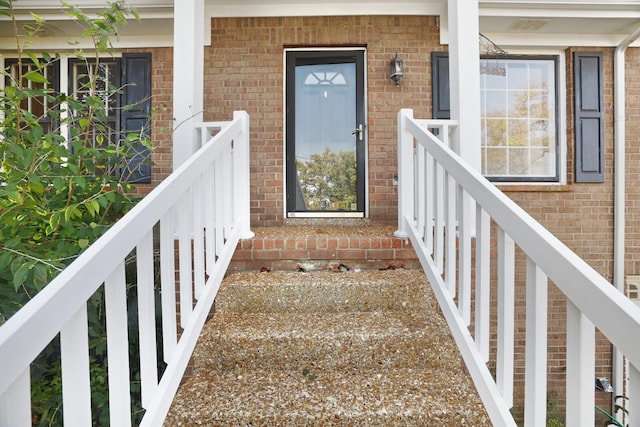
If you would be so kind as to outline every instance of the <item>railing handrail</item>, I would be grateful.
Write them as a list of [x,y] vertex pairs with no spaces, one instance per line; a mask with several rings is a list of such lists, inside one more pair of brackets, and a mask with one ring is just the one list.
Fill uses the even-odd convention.
[[[172,207],[176,205],[195,180],[205,172],[211,161],[227,146],[236,145],[237,157],[246,163],[237,173],[242,185],[246,185],[246,200],[240,200],[236,194],[229,198],[243,206],[234,206],[236,217],[226,238],[230,243],[253,236],[249,229],[248,188],[248,115],[243,112],[235,112],[233,121],[222,126],[218,123],[212,124],[221,128],[213,138],[161,183],[74,261],[0,328],[0,397],[22,374],[36,357],[68,323],[134,248],[141,242]],[[231,252],[236,248],[234,243]]]
[[535,261],[556,285],[604,334],[617,347],[624,353],[631,363],[640,367],[640,340],[628,340],[629,336],[640,336],[640,308],[630,300],[593,268],[511,199],[455,153],[446,147],[430,133],[425,131],[422,121],[404,116],[408,129],[420,143],[425,145],[433,157],[442,164],[471,197],[481,205],[527,255]]
[[[413,119],[412,110],[401,110],[398,116],[399,138],[400,186],[407,184],[409,188],[399,188],[399,236],[415,236],[411,229],[415,230],[413,178],[409,170],[402,180],[403,161],[405,168],[413,170],[411,159],[414,141],[425,149],[434,160],[464,191],[522,250],[533,263],[562,291],[569,301],[623,353],[632,366],[640,367],[640,340],[628,338],[640,336],[640,308],[624,295],[593,268],[466,162],[427,129],[433,127],[434,121]],[[417,240],[417,251],[426,250],[426,246]],[[426,261],[431,264],[430,254],[422,254]],[[434,280],[443,281],[436,274]]]

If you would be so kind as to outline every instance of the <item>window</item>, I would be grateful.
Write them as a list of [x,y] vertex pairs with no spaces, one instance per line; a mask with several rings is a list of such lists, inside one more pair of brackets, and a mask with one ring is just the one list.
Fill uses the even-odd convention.
[[[89,141],[90,147],[100,149],[110,142],[117,144],[132,134],[150,136],[151,96],[151,53],[123,53],[121,58],[103,58],[98,63],[93,59],[86,60],[70,59],[64,76],[60,75],[59,59],[44,65],[41,72],[48,82],[41,83],[36,79],[22,79],[20,86],[27,92],[21,103],[21,108],[33,115],[43,127],[44,132],[59,132],[57,120],[58,114],[50,114],[59,107],[55,97],[61,89],[60,81],[68,81],[68,93],[82,103],[97,103],[96,110],[102,112],[92,118]],[[123,167],[103,167],[103,172],[114,173],[130,182],[150,183],[151,175],[150,150],[144,144],[137,142],[131,146]],[[37,70],[37,66],[29,60],[6,59],[5,86],[15,86],[18,80],[27,73]],[[97,77],[95,83],[90,81],[93,75]],[[48,95],[43,97],[43,90]],[[73,114],[71,107],[68,114]]]
[[[103,58],[97,63],[93,60],[88,61],[72,60],[70,64],[69,87],[72,94],[76,99],[85,102],[91,98],[91,102],[98,102],[104,114],[93,118],[89,140],[93,148],[99,149],[108,143],[119,144],[129,133],[150,135],[150,127],[151,103],[150,99],[151,85],[151,55],[147,53],[124,53],[121,58]],[[139,142],[130,147],[130,152],[124,163],[116,168],[107,168],[105,172],[117,174],[128,182],[149,183],[151,176],[150,154],[149,149]],[[89,79],[93,77],[96,81],[92,83]]]
[[[502,56],[483,57],[480,62],[481,122],[481,162],[482,172],[489,180],[501,182],[560,182],[560,152],[558,114],[558,89],[557,78],[559,60],[557,56]],[[433,117],[439,119],[450,119],[449,69],[447,52],[433,52],[431,56],[432,62]]]
[[480,60],[482,155],[482,172],[486,177],[495,181],[557,181],[559,176],[558,169],[557,107],[556,71],[557,61],[553,58],[501,58],[484,58]]
[[57,107],[51,97],[43,96],[43,92],[54,96],[59,89],[58,82],[59,82],[58,73],[59,68],[57,61],[51,62],[45,65],[41,72],[48,82],[40,83],[22,77],[30,72],[37,71],[36,65],[32,62],[28,60],[22,60],[21,63],[17,60],[7,60],[8,75],[6,79],[6,85],[14,85],[21,78],[22,80],[19,86],[28,91],[32,91],[29,96],[23,99],[20,106],[23,110],[27,111],[33,115],[43,127],[43,131],[50,132],[54,130],[55,123],[50,112]]

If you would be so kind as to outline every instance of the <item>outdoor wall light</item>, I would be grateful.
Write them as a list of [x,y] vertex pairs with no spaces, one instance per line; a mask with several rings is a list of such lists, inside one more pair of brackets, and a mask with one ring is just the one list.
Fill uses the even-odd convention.
[[390,61],[390,78],[394,81],[397,86],[400,82],[402,80],[403,76],[404,61],[399,58],[396,51],[395,57]]

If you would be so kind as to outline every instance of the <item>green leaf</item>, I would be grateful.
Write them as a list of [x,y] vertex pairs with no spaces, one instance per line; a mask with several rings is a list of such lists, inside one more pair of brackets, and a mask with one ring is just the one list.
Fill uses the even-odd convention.
[[89,243],[89,239],[83,238],[84,239],[79,239],[77,243],[78,243],[79,248],[84,250],[85,249],[88,247]]
[[0,254],[0,270],[2,270],[8,267],[12,259],[12,257],[11,253],[4,251]]
[[84,190],[86,189],[86,180],[84,177],[80,176],[75,179],[76,186],[77,185]]
[[41,24],[45,23],[45,20],[43,18],[36,14],[32,12],[30,12],[31,17],[39,24]]
[[24,204],[23,203],[23,199],[21,194],[17,191],[13,191],[7,190],[5,193],[10,201],[15,204],[20,205]]
[[48,79],[41,73],[39,71],[33,70],[26,73],[25,73],[23,77],[28,80],[37,83],[48,83]]
[[78,123],[81,129],[86,130],[89,126],[91,122],[88,119],[84,118],[80,118],[78,121]]
[[33,63],[36,67],[40,68],[40,61],[39,59],[34,53],[30,52],[25,52],[25,53],[27,56]]
[[54,178],[53,183],[52,183],[55,189],[59,191],[65,188],[66,186],[66,181],[63,179],[59,177],[55,177],[57,178]]
[[90,204],[93,208],[96,214],[99,214],[100,210],[100,205],[97,200],[93,199],[91,201],[90,199]]
[[13,282],[14,290],[18,290],[25,282],[32,267],[33,267],[33,263],[23,263],[18,269],[15,273],[13,278]]
[[59,212],[55,212],[50,216],[49,221],[49,226],[45,231],[47,235],[51,235],[58,228],[62,218],[62,216]]
[[40,263],[35,265],[34,272],[34,281],[38,287],[39,289],[42,285],[46,285],[48,281],[48,274],[47,267],[43,264]]

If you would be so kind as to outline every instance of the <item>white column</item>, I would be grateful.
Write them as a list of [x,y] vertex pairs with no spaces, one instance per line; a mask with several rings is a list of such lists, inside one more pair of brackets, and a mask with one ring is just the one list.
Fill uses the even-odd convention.
[[205,15],[204,0],[174,0],[174,24],[173,111],[174,118],[173,129],[173,164],[174,170],[185,161],[198,148],[197,135],[194,124],[203,122],[204,53],[204,27]]
[[480,85],[479,62],[479,11],[478,0],[448,0],[449,60],[450,95],[451,119],[458,120],[459,126],[454,134],[453,143],[454,150],[463,158],[478,170],[480,170]]

